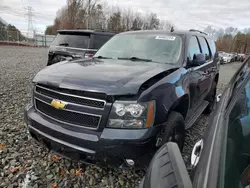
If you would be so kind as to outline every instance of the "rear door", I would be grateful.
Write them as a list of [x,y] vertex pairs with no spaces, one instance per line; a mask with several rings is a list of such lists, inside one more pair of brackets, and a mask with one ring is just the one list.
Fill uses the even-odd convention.
[[196,84],[196,88],[193,89],[196,90],[196,95],[197,105],[198,105],[203,102],[204,98],[205,99],[209,92],[210,91],[213,79],[212,75],[213,67],[213,56],[211,52],[210,48],[207,41],[205,37],[201,36],[198,36],[199,45],[200,47],[201,53],[205,54],[206,60],[206,62],[202,65],[194,67],[193,66],[192,77],[194,81],[195,79],[197,86]]
[[[208,60],[205,64],[199,66],[191,67],[190,67],[188,71],[190,72],[190,84],[189,88],[190,94],[190,99],[192,111],[196,111],[194,110],[202,103],[205,96],[205,92],[206,94],[208,89],[207,87],[209,87],[208,83],[209,75],[206,73],[209,62]],[[203,46],[202,47],[203,43],[199,42],[197,36],[193,35],[190,39],[189,43],[188,52],[188,57],[190,61],[192,61],[195,54],[204,53],[205,51],[209,51],[207,46]]]

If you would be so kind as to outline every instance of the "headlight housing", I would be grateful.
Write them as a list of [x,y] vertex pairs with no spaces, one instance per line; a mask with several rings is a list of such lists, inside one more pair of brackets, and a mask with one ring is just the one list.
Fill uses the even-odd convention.
[[151,101],[143,103],[139,103],[132,101],[116,101],[113,105],[111,110],[110,115],[108,122],[107,127],[112,128],[136,129],[144,128],[148,128],[152,126],[154,122],[155,114],[155,101]]

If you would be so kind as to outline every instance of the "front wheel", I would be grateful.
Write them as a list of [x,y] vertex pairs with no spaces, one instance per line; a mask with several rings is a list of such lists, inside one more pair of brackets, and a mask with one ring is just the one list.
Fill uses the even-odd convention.
[[171,112],[165,125],[163,129],[158,138],[161,141],[156,145],[161,146],[166,143],[171,141],[177,143],[178,146],[181,152],[183,150],[185,138],[185,125],[183,116],[179,113],[174,111],[172,112]]

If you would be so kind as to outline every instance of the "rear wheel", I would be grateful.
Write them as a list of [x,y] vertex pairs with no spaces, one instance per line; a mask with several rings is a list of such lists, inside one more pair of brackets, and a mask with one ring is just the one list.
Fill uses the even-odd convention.
[[171,112],[165,125],[163,129],[158,138],[160,140],[158,146],[161,146],[166,143],[171,141],[177,143],[178,146],[181,152],[183,150],[185,138],[185,125],[183,116],[179,113],[174,111],[172,112]]

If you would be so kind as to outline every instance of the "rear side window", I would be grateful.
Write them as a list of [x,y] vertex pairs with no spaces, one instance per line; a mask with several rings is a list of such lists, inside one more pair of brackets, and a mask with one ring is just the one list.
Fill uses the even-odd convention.
[[53,44],[51,45],[58,46],[63,46],[67,47],[82,48],[87,49],[89,44],[90,36],[88,35],[83,35],[66,33],[64,35],[64,33],[62,34],[58,34],[53,42]]
[[215,55],[216,51],[216,46],[214,41],[210,39],[207,39],[208,43],[209,44],[212,55],[213,57]]
[[192,36],[189,43],[189,59],[192,60],[193,60],[194,54],[201,53],[197,38],[194,36]]
[[210,57],[209,48],[207,43],[204,37],[198,37],[199,41],[201,46],[202,52],[203,53],[206,55],[206,59],[210,59]]
[[94,49],[98,49],[104,45],[111,37],[112,39],[112,35],[93,35],[91,36],[92,40],[92,44],[91,48]]

